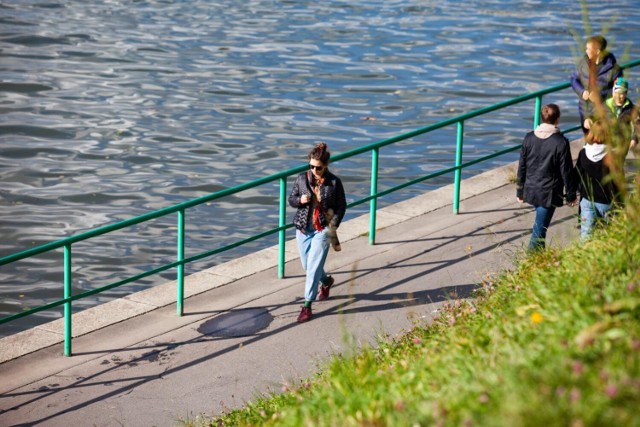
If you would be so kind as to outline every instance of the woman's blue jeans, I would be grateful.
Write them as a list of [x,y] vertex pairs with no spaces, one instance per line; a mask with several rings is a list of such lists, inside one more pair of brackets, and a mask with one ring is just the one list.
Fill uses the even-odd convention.
[[307,227],[304,233],[296,229],[296,238],[302,266],[306,273],[305,292],[304,297],[306,301],[314,301],[318,292],[318,286],[320,282],[324,282],[327,278],[324,268],[325,260],[326,260],[330,244],[327,234],[328,229],[326,228],[321,231],[316,231],[312,225]]
[[581,239],[584,240],[590,236],[595,222],[600,218],[607,222],[608,222],[608,212],[612,204],[607,204],[589,201],[586,197],[583,197],[580,203],[580,213]]
[[529,245],[529,250],[544,249],[545,247],[545,242],[547,231],[550,225],[555,209],[553,206],[548,208],[540,206],[536,206],[535,209],[536,214]]

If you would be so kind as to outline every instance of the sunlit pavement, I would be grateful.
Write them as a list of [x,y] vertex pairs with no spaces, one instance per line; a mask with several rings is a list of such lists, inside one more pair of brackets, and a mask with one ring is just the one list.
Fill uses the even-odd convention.
[[[178,425],[180,420],[193,420],[201,414],[214,415],[239,406],[261,394],[285,390],[316,371],[331,354],[367,343],[374,343],[378,335],[396,336],[417,322],[428,322],[445,300],[470,297],[482,281],[512,266],[513,260],[526,246],[533,221],[533,208],[515,202],[514,163],[463,181],[459,215],[452,214],[452,185],[380,210],[375,246],[367,242],[368,215],[347,221],[341,227],[342,252],[330,252],[326,269],[336,278],[329,300],[313,304],[313,320],[304,324],[295,323],[302,301],[304,279],[293,241],[287,243],[286,279],[278,279],[275,247],[188,278],[184,317],[176,317],[174,284],[129,297],[95,315],[86,315],[85,322],[95,319],[97,330],[73,338],[73,357],[63,357],[62,342],[13,359],[5,354],[22,344],[2,339],[6,362],[0,364],[0,425],[66,425],[127,426]],[[558,209],[548,235],[548,245],[562,246],[578,238],[576,207]],[[104,327],[110,316],[118,319],[126,314],[132,317]],[[22,335],[23,340],[36,340],[38,334]]]

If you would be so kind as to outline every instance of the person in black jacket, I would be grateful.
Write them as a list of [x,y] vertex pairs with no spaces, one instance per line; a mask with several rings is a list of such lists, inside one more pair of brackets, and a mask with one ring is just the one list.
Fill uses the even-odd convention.
[[580,202],[581,218],[581,239],[586,240],[591,234],[595,220],[602,219],[606,223],[608,219],[608,213],[612,205],[616,201],[618,190],[614,180],[608,178],[610,171],[608,164],[612,161],[605,142],[609,139],[608,128],[600,121],[595,121],[585,139],[586,143],[585,147],[579,152],[576,167],[580,180],[580,193],[582,198]]
[[309,321],[312,315],[311,304],[318,296],[318,300],[327,300],[334,279],[326,274],[324,266],[330,245],[339,250],[336,231],[345,214],[346,208],[346,199],[342,181],[328,170],[330,154],[326,143],[317,143],[308,155],[310,170],[298,175],[288,199],[290,206],[297,208],[293,222],[296,229],[296,238],[303,268],[306,272],[305,293],[305,301],[297,320],[300,323]]
[[560,113],[559,107],[554,104],[547,104],[541,108],[541,117],[542,123],[536,129],[525,136],[521,150],[517,175],[517,201],[521,203],[526,202],[534,206],[536,215],[529,245],[529,250],[544,249],[546,234],[556,208],[563,205],[563,189],[566,189],[566,198],[568,205],[572,207],[577,204],[576,195],[577,184],[573,174],[573,166],[569,142],[562,134],[558,128]]

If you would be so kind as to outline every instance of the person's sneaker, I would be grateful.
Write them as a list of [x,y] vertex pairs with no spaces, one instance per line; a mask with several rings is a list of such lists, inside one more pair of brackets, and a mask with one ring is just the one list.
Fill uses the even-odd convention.
[[320,302],[329,298],[330,290],[331,286],[334,284],[334,280],[332,276],[327,276],[326,283],[322,283],[319,294],[317,298]]
[[308,307],[302,306],[302,308],[297,320],[298,323],[303,323],[308,321],[311,320],[312,314],[312,312],[311,307]]

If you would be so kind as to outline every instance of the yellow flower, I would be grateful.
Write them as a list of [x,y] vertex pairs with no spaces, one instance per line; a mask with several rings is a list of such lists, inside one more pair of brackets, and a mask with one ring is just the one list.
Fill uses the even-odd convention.
[[530,316],[532,323],[537,324],[541,323],[543,321],[543,317],[539,312],[535,311]]

